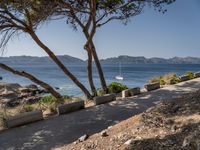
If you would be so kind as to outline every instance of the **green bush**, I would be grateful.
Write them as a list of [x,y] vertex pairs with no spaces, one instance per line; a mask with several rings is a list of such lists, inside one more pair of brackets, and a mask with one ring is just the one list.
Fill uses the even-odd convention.
[[5,119],[6,119],[5,115],[2,113],[0,113],[0,127],[2,128],[6,127]]
[[186,73],[187,77],[188,75],[190,79],[194,79],[195,78],[194,73],[190,72],[192,71],[187,71]]
[[[119,93],[124,90],[129,88],[125,85],[121,83],[115,82],[113,82],[109,84],[108,87],[108,92],[111,93]],[[100,87],[97,91],[98,96],[103,96],[103,91]]]
[[115,82],[113,82],[108,85],[108,89],[109,93],[119,93],[124,90],[129,88],[125,85],[121,83]]
[[25,105],[18,111],[21,113],[28,112],[32,112],[30,111],[36,110],[34,109],[36,108],[31,105]]
[[159,83],[160,81],[160,85],[165,85],[166,83],[167,82],[162,79],[160,79]]
[[50,95],[42,97],[40,101],[38,102],[45,104],[50,104],[56,102],[56,98]]
[[98,90],[97,88],[97,92],[98,96],[103,96],[103,91],[100,87]]

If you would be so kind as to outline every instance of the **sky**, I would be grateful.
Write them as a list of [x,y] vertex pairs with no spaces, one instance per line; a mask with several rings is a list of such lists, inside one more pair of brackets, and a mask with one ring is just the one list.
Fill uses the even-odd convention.
[[[146,8],[142,14],[132,18],[130,22],[126,25],[122,24],[121,22],[115,21],[104,26],[97,31],[94,41],[96,46],[98,55],[101,59],[105,58],[114,57],[121,55],[139,56],[152,57],[170,58],[175,56],[184,57],[191,56],[200,57],[200,0],[178,0],[167,8],[167,13],[163,14],[153,10],[153,8]],[[83,47],[86,41],[86,40],[81,31],[75,31],[63,21],[54,21],[44,25],[37,30],[37,33],[41,40],[58,55],[68,55],[83,59],[87,59],[87,55]],[[18,56],[22,55],[33,56],[46,56],[46,53],[39,47],[35,43],[28,35],[22,34],[20,36],[13,39],[9,43],[6,50],[2,56]]]

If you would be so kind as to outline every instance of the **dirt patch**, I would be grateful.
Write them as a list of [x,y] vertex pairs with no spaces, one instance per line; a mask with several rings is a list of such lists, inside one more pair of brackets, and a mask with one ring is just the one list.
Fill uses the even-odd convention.
[[[170,100],[170,102],[164,102],[160,103],[141,114],[128,119],[116,125],[104,130],[104,132],[99,133],[89,136],[85,141],[81,142],[78,140],[73,143],[64,146],[60,148],[55,148],[58,150],[116,150],[200,150],[200,91],[199,91],[177,99]],[[102,133],[104,133],[105,137]]]

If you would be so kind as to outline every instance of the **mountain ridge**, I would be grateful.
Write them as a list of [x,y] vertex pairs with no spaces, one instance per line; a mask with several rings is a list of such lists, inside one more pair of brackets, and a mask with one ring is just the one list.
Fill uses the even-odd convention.
[[[180,57],[164,58],[157,57],[147,58],[143,56],[135,56],[121,55],[117,57],[112,57],[100,60],[102,64],[117,64],[120,62],[123,64],[200,64],[200,58],[196,57]],[[33,64],[37,65],[42,64],[54,64],[52,60],[47,56],[40,56],[42,57],[36,56],[10,56],[8,57],[0,57],[0,63],[11,64]],[[67,55],[58,55],[58,58],[65,64],[84,64],[88,62],[79,58],[74,57]]]

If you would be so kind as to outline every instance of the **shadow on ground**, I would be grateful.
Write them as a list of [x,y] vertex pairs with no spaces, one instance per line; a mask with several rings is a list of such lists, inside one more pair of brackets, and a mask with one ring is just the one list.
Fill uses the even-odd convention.
[[91,135],[100,131],[108,127],[126,119],[132,116],[142,112],[161,101],[169,100],[173,98],[177,98],[183,95],[196,90],[200,89],[200,79],[196,79],[191,81],[182,83],[177,85],[167,87],[154,91],[146,93],[124,100],[118,100],[109,104],[101,105],[90,108],[69,114],[34,123],[29,125],[24,126],[7,130],[0,133],[0,150],[4,150],[9,149],[9,150],[20,149],[24,150],[33,149],[40,149],[44,150],[62,146],[66,144],[70,143],[76,140],[81,136],[85,134]]

